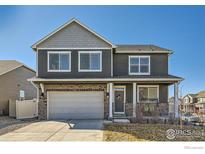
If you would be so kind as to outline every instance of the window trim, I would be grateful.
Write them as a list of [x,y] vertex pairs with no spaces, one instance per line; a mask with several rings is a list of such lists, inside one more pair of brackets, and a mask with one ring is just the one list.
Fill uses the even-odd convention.
[[[129,71],[129,75],[150,75],[150,68],[151,70],[150,65],[150,56],[138,56],[133,55],[129,56],[129,69],[128,67]],[[131,70],[130,66],[131,68],[130,59],[132,58],[139,58],[139,73],[134,73],[130,72]],[[140,62],[140,58],[148,58],[149,60],[149,66],[148,64],[149,68],[148,66],[148,72],[146,73],[141,73],[140,70],[140,66],[141,66]]]
[[[159,85],[138,85],[137,88],[137,102],[140,103],[139,98],[139,88],[145,88],[143,87],[147,88],[145,87],[150,88],[157,88],[157,99],[159,103]],[[148,93],[148,95],[149,95],[149,94]]]
[[[47,71],[50,72],[71,72],[71,51],[48,51],[47,54]],[[50,64],[49,59],[50,54],[64,54],[62,53],[66,54],[64,53],[69,54],[69,69],[67,70],[51,70],[49,67]],[[59,63],[60,65],[60,62]]]
[[[102,72],[102,51],[78,51],[78,72]],[[100,69],[91,70],[89,69],[81,69],[80,66],[80,54],[82,53],[86,53],[90,54],[95,53],[99,53],[100,55]]]

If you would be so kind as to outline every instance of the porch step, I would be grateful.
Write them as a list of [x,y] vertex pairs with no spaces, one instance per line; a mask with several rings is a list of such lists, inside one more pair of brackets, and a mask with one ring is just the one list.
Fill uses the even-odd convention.
[[125,116],[115,116],[114,114],[113,118],[116,119],[127,119],[127,117]]
[[130,120],[126,119],[113,119],[113,122],[116,123],[130,123]]
[[130,123],[130,122],[127,118],[125,114],[114,114],[113,117],[113,122],[116,123]]
[[126,115],[124,114],[118,113],[114,113],[113,116],[116,117],[126,117]]
[[114,112],[113,117],[126,117],[126,115],[124,114],[119,113],[115,113]]

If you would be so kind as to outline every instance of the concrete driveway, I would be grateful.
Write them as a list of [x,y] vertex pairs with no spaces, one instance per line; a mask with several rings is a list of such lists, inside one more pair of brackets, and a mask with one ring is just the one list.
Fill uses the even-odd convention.
[[46,121],[34,122],[26,126],[21,128],[2,135],[0,137],[0,141],[102,141],[103,139],[103,129],[102,131],[103,125],[103,121],[101,120],[73,120],[71,121]]

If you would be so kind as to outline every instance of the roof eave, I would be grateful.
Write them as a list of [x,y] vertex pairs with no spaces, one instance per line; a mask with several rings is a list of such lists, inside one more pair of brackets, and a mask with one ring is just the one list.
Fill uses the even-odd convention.
[[74,82],[87,81],[85,82],[94,81],[109,81],[107,82],[112,81],[131,81],[129,82],[136,81],[142,81],[140,82],[148,81],[165,82],[180,82],[181,80],[181,78],[79,78],[75,79],[77,78],[67,79],[53,79],[37,78],[31,78],[29,79],[28,80],[28,81],[39,82],[47,81],[52,82]]
[[173,51],[129,51],[124,50],[120,51],[116,51],[115,53],[142,53],[142,54],[146,53],[151,54],[149,53],[154,54],[160,53],[165,54],[169,54],[169,55],[173,54]]

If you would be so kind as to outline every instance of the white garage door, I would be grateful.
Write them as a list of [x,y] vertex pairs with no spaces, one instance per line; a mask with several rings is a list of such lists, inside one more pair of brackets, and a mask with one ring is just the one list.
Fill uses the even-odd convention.
[[95,91],[86,91],[82,92],[48,92],[48,98],[49,96],[48,103],[48,118],[51,119],[103,119],[104,115],[104,94],[103,92]]

